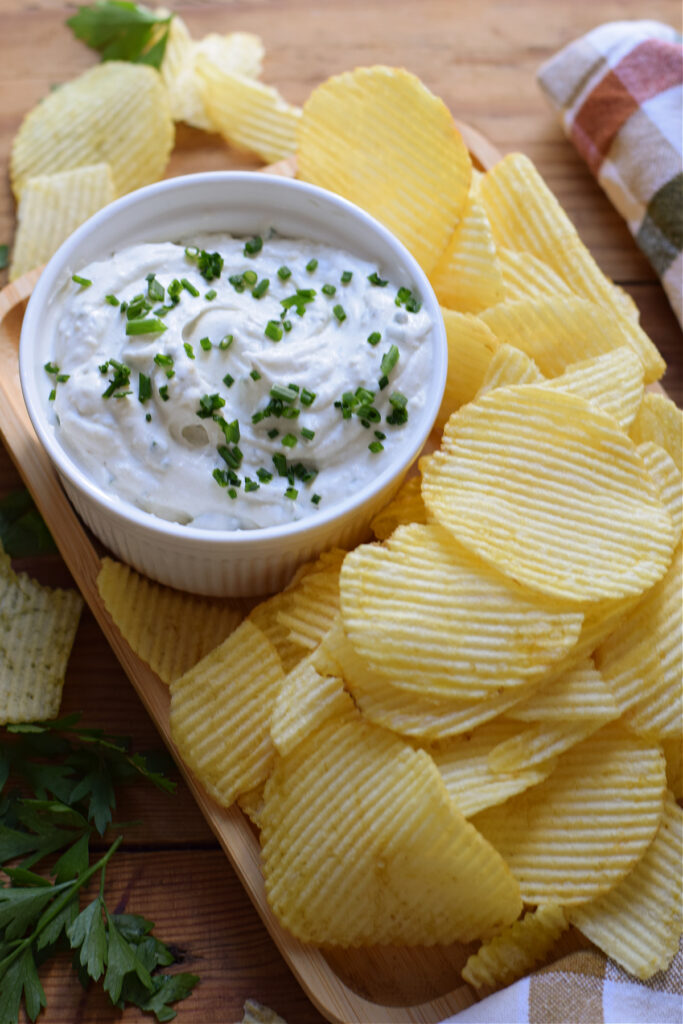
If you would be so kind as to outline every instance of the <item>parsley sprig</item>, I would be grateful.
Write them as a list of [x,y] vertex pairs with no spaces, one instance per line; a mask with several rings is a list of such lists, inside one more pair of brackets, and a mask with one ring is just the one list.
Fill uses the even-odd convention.
[[[100,979],[113,1004],[123,1010],[129,1003],[155,1015],[158,1021],[171,1021],[176,1015],[171,1005],[189,995],[199,979],[191,974],[166,975],[160,970],[176,961],[170,950],[152,934],[153,923],[138,915],[112,913],[105,900],[106,868],[123,840],[120,834],[100,857],[91,863],[91,839],[103,834],[111,823],[118,785],[139,777],[170,793],[175,788],[154,756],[131,753],[126,739],[105,734],[102,730],[80,728],[78,714],[50,722],[9,726],[0,740],[0,870],[10,883],[0,886],[0,1024],[15,1024],[23,1004],[30,1019],[34,1021],[47,1002],[38,971],[48,958],[64,950],[73,950],[73,963],[84,987]],[[79,894],[83,888],[99,875],[98,894],[81,910]],[[41,864],[43,873],[33,870]]]
[[81,7],[66,23],[78,38],[101,54],[103,60],[123,60],[147,64],[160,69],[165,52],[172,15],[168,12],[158,12],[127,0],[98,0],[95,4]]

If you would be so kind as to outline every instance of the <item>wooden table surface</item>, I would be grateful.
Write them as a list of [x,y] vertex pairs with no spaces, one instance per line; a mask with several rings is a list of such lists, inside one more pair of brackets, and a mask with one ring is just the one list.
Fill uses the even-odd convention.
[[[641,321],[670,366],[662,383],[679,405],[683,404],[683,335],[651,268],[560,128],[535,83],[536,68],[562,45],[604,21],[648,16],[682,28],[679,0],[507,0],[234,0],[177,4],[166,4],[183,15],[193,35],[238,30],[260,33],[267,48],[263,80],[278,86],[288,101],[302,104],[312,87],[333,73],[371,63],[403,65],[420,76],[457,116],[483,132],[503,152],[522,150],[536,162],[605,272],[630,292],[641,310]],[[202,976],[193,997],[179,1005],[178,1022],[225,1024],[240,1020],[243,1001],[250,996],[274,1008],[292,1024],[313,1024],[322,1020],[287,968],[182,782],[174,798],[137,786],[128,792],[118,809],[118,820],[140,819],[141,825],[127,830],[124,848],[113,861],[108,876],[110,902],[157,921],[157,935],[183,951],[184,967]],[[96,61],[96,55],[76,40],[63,22],[74,10],[57,0],[0,0],[0,244],[12,242],[15,212],[6,172],[11,142],[23,115],[56,84],[70,79]],[[84,613],[69,667],[62,709],[83,711],[85,722],[131,736],[138,750],[159,746],[155,730],[90,614]],[[110,1022],[121,1018],[97,993],[85,996],[67,963],[58,961],[44,979],[49,1008],[40,1019],[53,1024]],[[179,125],[169,172],[258,166],[257,162],[228,150],[218,138]],[[70,579],[58,556],[16,564],[46,582],[68,584]],[[21,484],[18,473],[0,446],[0,497]],[[123,1018],[130,1023],[150,1019],[130,1009]],[[6,283],[6,271],[0,273],[0,287]]]

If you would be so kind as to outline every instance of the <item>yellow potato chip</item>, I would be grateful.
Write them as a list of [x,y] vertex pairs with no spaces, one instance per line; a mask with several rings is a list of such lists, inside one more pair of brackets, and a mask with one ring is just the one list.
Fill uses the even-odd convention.
[[549,264],[576,294],[600,305],[609,311],[643,362],[647,383],[657,379],[664,373],[665,363],[658,351],[633,317],[631,305],[626,305],[622,294],[615,293],[614,285],[603,275],[566,214],[530,160],[522,154],[509,154],[485,174],[479,186],[479,195],[486,210],[497,244],[518,251],[528,252]]
[[610,310],[578,297],[553,297],[542,296],[503,303],[479,313],[481,320],[488,326],[499,341],[519,348],[533,359],[544,376],[551,378],[563,373],[571,364],[590,359],[626,345],[632,347],[622,325]]
[[239,624],[243,616],[239,603],[228,599],[216,600],[178,591],[153,582],[140,575],[128,566],[104,557],[97,579],[97,588],[111,617],[133,650],[167,684],[188,670],[225,639]]
[[683,470],[683,410],[679,409],[666,395],[648,392],[644,396],[636,417],[630,429],[630,434],[637,445],[649,440],[665,449],[674,461],[679,471]]
[[261,818],[264,802],[265,779],[264,782],[248,792],[241,794],[237,799],[237,803],[242,811],[259,830],[261,826]]
[[430,281],[440,304],[463,313],[477,313],[504,300],[505,292],[501,270],[498,264],[495,244],[484,208],[476,199],[470,195],[460,221],[444,251],[430,275]]
[[642,400],[644,383],[642,365],[634,351],[625,345],[609,352],[569,366],[558,376],[547,382],[545,386],[575,394],[593,403],[615,418],[623,430],[628,431]]
[[387,731],[366,724],[351,706],[345,715],[329,719],[277,763],[266,787],[261,833],[264,876],[268,900],[283,926],[304,942],[331,943],[342,946],[385,944],[429,945],[469,940],[514,919],[522,908],[517,887],[502,859],[454,808],[432,759]]
[[672,739],[660,740],[666,762],[667,786],[677,800],[683,800],[683,739],[680,735]]
[[252,999],[247,999],[244,1004],[243,1011],[243,1017],[240,1024],[287,1024],[287,1022],[271,1009]]
[[206,114],[213,128],[234,148],[255,153],[268,163],[273,163],[293,154],[296,150],[297,128],[301,115],[301,109],[286,102],[275,88],[224,68],[200,53],[195,59],[195,71]]
[[677,805],[671,793],[667,793],[662,820],[655,838],[633,870],[614,888],[590,903],[566,910],[569,920],[587,937],[631,974],[643,980],[668,967],[678,950],[682,924],[683,812]]
[[0,545],[0,724],[32,722],[54,718],[59,710],[67,663],[78,625],[83,602],[78,592],[43,586],[24,573],[17,574],[12,570],[9,558]]
[[387,676],[395,686],[432,698],[456,698],[464,702],[500,695],[542,678],[577,641],[584,615],[522,590],[455,542],[448,532],[437,525],[415,524],[398,528],[383,545],[363,545],[347,555],[341,573],[341,603],[344,628],[354,647],[373,669]]
[[269,728],[273,707],[284,676],[277,653],[262,631],[247,619],[218,647],[182,676],[171,682],[170,724],[172,737],[183,760],[208,792],[223,806],[229,807],[238,796],[255,788],[267,777],[275,756]]
[[470,401],[476,394],[481,385],[490,363],[500,344],[492,331],[475,316],[456,312],[442,308],[442,314],[446,331],[448,350],[448,365],[447,378],[442,402],[436,421],[437,427],[442,428],[450,415],[462,405]]
[[295,588],[293,587],[260,602],[249,612],[248,619],[264,633],[277,652],[285,673],[289,671],[302,660],[306,653],[305,648],[291,638],[289,627],[282,625],[279,619],[280,614],[288,610],[293,606]]
[[427,274],[432,270],[451,237],[466,205],[471,173],[470,156],[446,106],[426,88],[418,78],[403,69],[377,66],[361,68],[331,78],[313,90],[304,106],[300,127],[297,157],[299,178],[340,194],[365,209],[383,223],[406,245]]
[[633,868],[655,836],[661,817],[665,783],[664,759],[659,747],[629,734],[617,724],[611,724],[559,756],[554,772],[542,783],[510,799],[506,804],[488,809],[475,816],[473,823],[500,852],[519,882],[524,902],[536,905],[546,903],[574,905],[596,898],[614,886]]
[[550,756],[542,763],[538,763],[535,767],[505,772],[492,769],[489,760],[491,752],[520,733],[519,723],[501,718],[495,720],[479,727],[467,735],[427,748],[439,771],[451,798],[464,817],[470,817],[487,808],[504,802],[513,796],[544,780],[555,767],[555,759]]
[[291,592],[291,597],[285,608],[277,613],[278,622],[288,633],[288,640],[312,651],[318,645],[332,624],[339,611],[339,574],[345,552],[339,549],[335,549],[325,568],[314,568],[303,576]]
[[313,657],[319,671],[329,675],[341,674],[357,705],[367,719],[399,734],[429,742],[458,735],[496,717],[514,706],[533,690],[537,684],[528,684],[515,690],[512,694],[498,695],[488,699],[467,703],[458,700],[432,699],[394,685],[391,680],[369,668],[344,635],[341,620],[327,635]]
[[183,20],[176,14],[170,22],[168,39],[160,71],[169,93],[170,108],[174,120],[182,121],[209,132],[214,129],[206,115],[195,72],[195,61],[198,56],[206,57],[223,70],[253,78],[260,77],[264,52],[263,43],[259,37],[250,33],[236,32],[221,35],[212,33],[197,41],[193,40]]
[[660,446],[649,440],[638,445],[637,450],[638,454],[642,459],[658,491],[662,503],[669,513],[672,521],[676,538],[680,538],[683,527],[683,478],[680,471],[669,454]]
[[430,513],[462,543],[515,580],[548,595],[573,601],[594,601],[640,594],[666,572],[674,542],[673,526],[630,439],[619,430],[614,420],[577,396],[548,390],[545,386],[527,385],[494,389],[454,414],[445,428],[441,451],[434,453],[423,472],[422,494]]
[[530,696],[513,707],[508,713],[509,717],[519,721],[538,722],[572,723],[604,717],[617,717],[618,709],[611,690],[590,659],[585,659],[576,666],[544,683]]
[[348,698],[344,691],[342,680],[337,677],[320,675],[309,656],[292,669],[284,679],[274,706],[270,727],[271,735],[276,750],[283,755],[287,754],[306,736],[332,715],[343,713],[348,705]]
[[534,361],[521,350],[505,343],[499,347],[489,364],[476,397],[480,397],[495,388],[499,387],[519,384],[538,383],[545,380]]
[[115,198],[115,190],[109,164],[100,163],[54,174],[39,175],[26,181],[17,210],[17,225],[9,273],[10,281],[47,262],[69,235],[92,215]]
[[497,248],[498,261],[503,277],[506,301],[514,301],[527,298],[552,297],[571,297],[575,295],[571,289],[547,263],[528,252],[518,252],[500,245]]
[[390,536],[397,526],[415,522],[422,523],[426,522],[426,510],[421,494],[421,480],[419,476],[412,476],[403,482],[399,490],[394,497],[371,521],[371,528],[376,538],[382,540]]
[[462,972],[463,980],[477,989],[503,987],[524,976],[548,956],[560,935],[570,926],[562,907],[552,904],[544,904],[526,913],[524,917],[508,926],[505,930],[483,944],[475,955],[469,958]]
[[16,199],[20,198],[27,181],[33,177],[104,162],[110,165],[116,193],[120,195],[157,180],[163,175],[174,141],[174,128],[165,87],[158,72],[147,65],[120,61],[107,61],[88,70],[77,78],[60,86],[43,99],[25,118],[13,141],[10,164],[11,183]]
[[592,718],[585,716],[578,720],[566,722],[560,721],[540,721],[530,724],[524,729],[517,729],[514,735],[502,741],[489,752],[488,765],[492,772],[509,773],[533,770],[536,766],[545,764],[549,758],[554,758],[592,735],[608,722],[620,717],[616,704],[608,713]]
[[610,687],[629,727],[640,733],[659,738],[680,736],[683,711],[682,674],[681,663],[683,648],[681,613],[681,548],[679,544],[666,575],[628,612],[623,616],[615,629],[595,651],[595,663]]

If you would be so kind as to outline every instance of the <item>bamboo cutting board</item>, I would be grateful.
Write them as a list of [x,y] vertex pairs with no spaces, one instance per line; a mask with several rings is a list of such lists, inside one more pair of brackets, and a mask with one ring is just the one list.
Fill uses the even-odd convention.
[[[257,834],[237,806],[225,810],[213,801],[184,766],[170,737],[168,689],[127,644],[105,608],[95,585],[100,566],[100,549],[69,504],[57,476],[32,427],[23,401],[18,370],[18,344],[24,309],[40,272],[36,270],[7,286],[0,294],[0,435],[47,524],[63,558],[90,609],[183,774],[194,797],[269,932],[305,992],[326,1018],[340,1024],[433,1024],[473,1003],[473,994],[460,980],[460,970],[477,944],[425,949],[377,948],[328,952],[301,944],[280,927],[267,902],[260,867],[260,849]],[[477,165],[484,170],[499,159],[499,152],[482,136],[467,125],[458,125]],[[270,173],[294,174],[291,162],[269,167]]]

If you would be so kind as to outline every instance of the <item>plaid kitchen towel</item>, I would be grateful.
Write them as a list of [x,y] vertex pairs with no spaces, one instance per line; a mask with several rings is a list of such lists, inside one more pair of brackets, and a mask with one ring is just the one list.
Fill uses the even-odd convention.
[[626,220],[633,235],[661,279],[679,321],[683,324],[683,50],[681,35],[672,28],[650,20],[606,23],[571,43],[539,69],[538,84],[561,114],[564,128],[616,208]]
[[683,946],[678,952],[667,970],[657,974],[647,982],[638,982],[596,949],[584,949],[573,953],[475,1004],[452,1017],[445,1024],[680,1024],[683,1019]]

